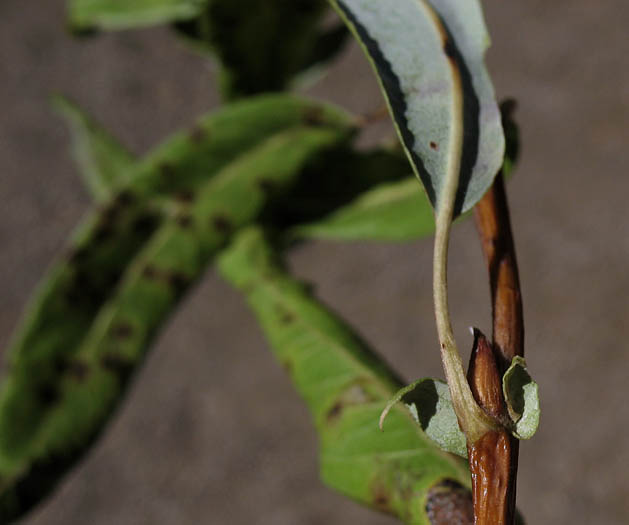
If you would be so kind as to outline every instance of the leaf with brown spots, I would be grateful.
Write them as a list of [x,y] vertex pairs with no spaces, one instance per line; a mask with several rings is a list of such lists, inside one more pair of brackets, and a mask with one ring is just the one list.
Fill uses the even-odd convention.
[[[393,407],[384,433],[378,430],[377,419],[387,401],[400,386],[400,382],[395,375],[346,324],[317,301],[303,285],[289,276],[260,231],[253,228],[241,233],[218,261],[219,271],[233,285],[244,293],[270,343],[272,350],[280,363],[291,363],[287,370],[297,389],[306,402],[315,422],[321,446],[320,457],[322,478],[327,485],[370,507],[396,516],[408,523],[430,525],[427,510],[423,504],[431,490],[446,478],[458,482],[457,489],[470,486],[469,474],[463,461],[439,449],[419,428],[408,411],[401,407]],[[291,313],[292,321],[288,324],[282,320],[287,311]]]

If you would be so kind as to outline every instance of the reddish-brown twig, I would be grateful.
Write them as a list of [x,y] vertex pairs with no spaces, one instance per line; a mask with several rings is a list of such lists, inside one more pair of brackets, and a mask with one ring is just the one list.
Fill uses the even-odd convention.
[[[473,354],[468,377],[477,401],[485,411],[498,419],[503,417],[501,377],[515,355],[523,356],[524,332],[521,297],[515,252],[503,179],[501,173],[496,179],[492,187],[475,208],[476,223],[489,271],[493,318],[493,348],[485,343],[479,344],[478,336]],[[516,494],[519,442],[505,429],[494,432],[490,432],[469,448],[470,468],[472,474],[475,521],[475,525],[512,525],[514,521]]]

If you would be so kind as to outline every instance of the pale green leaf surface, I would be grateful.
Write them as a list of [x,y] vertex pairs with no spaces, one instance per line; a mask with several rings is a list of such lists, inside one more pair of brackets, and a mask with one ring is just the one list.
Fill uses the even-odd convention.
[[53,106],[66,121],[72,134],[74,156],[80,172],[91,195],[97,200],[105,200],[111,196],[114,187],[124,184],[128,179],[128,175],[137,159],[116,139],[105,129],[78,106],[63,96],[56,96],[53,100]]
[[503,390],[509,414],[514,424],[514,435],[520,439],[530,439],[535,433],[539,425],[540,409],[538,386],[528,372],[525,359],[516,355],[503,377]]
[[277,358],[287,371],[312,413],[320,438],[321,475],[327,485],[365,504],[393,514],[408,523],[429,525],[425,509],[427,491],[446,478],[469,487],[469,475],[462,461],[440,450],[421,430],[407,410],[400,406],[393,407],[384,433],[378,429],[378,418],[388,400],[400,386],[400,382],[376,355],[339,319],[312,297],[309,291],[285,272],[259,230],[251,229],[243,232],[219,259],[219,270],[224,277],[245,294]]
[[[452,154],[461,156],[461,170],[454,214],[470,209],[490,186],[503,161],[504,138],[492,86],[483,61],[488,39],[479,4],[476,0],[436,0],[431,4],[422,0],[399,0],[395,2],[383,2],[379,0],[330,0],[363,46],[376,72],[399,133],[415,171],[422,181],[433,206],[437,207]],[[456,147],[453,130],[462,126],[465,139],[462,152],[451,151]],[[463,115],[458,115],[454,102],[458,91],[462,91]]]
[[455,414],[447,384],[443,381],[426,378],[414,382],[398,391],[388,403],[380,417],[380,427],[384,430],[385,420],[391,408],[401,402],[407,407],[415,420],[426,434],[445,451],[467,458],[466,438],[460,428]]
[[70,25],[73,29],[82,30],[100,29],[105,30],[117,30],[148,26],[188,19],[192,18],[202,11],[208,0],[69,0],[68,8]]

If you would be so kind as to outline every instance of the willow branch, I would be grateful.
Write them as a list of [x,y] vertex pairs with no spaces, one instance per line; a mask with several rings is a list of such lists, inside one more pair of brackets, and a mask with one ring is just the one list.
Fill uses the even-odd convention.
[[[495,381],[500,379],[515,355],[523,356],[524,334],[521,296],[517,264],[503,178],[500,173],[492,187],[475,208],[476,223],[489,272],[492,306],[493,328],[493,350],[490,357],[484,351],[482,363],[474,359],[481,359],[473,352],[469,378],[476,400],[483,405],[479,399],[487,398],[488,393],[483,390],[495,388]],[[476,525],[510,525],[514,523],[516,495],[519,441],[504,430],[489,433],[469,450]],[[502,410],[499,406],[484,406],[485,411]]]

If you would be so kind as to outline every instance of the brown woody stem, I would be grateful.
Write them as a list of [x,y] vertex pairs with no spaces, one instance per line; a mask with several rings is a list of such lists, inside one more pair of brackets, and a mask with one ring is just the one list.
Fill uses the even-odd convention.
[[[475,208],[476,223],[489,271],[493,318],[493,349],[477,337],[468,376],[476,400],[487,413],[498,419],[505,417],[501,386],[501,378],[514,356],[523,356],[524,334],[522,306],[518,272],[503,177],[499,173],[492,187]],[[519,441],[505,429],[488,433],[469,448],[470,468],[472,473],[475,525],[513,525],[515,511]]]

